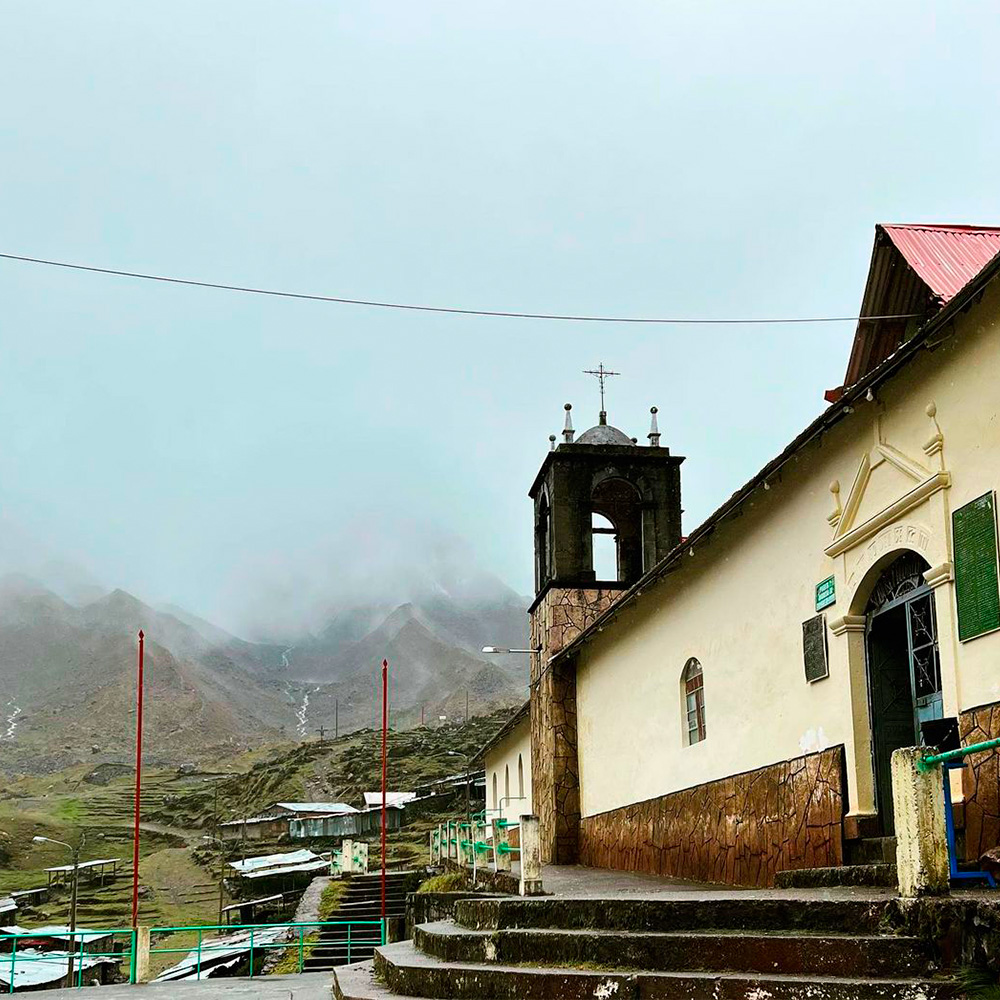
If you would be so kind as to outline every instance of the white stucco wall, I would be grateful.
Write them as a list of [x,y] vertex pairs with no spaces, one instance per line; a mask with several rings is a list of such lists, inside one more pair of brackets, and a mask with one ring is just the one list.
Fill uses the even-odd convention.
[[[530,737],[530,717],[526,714],[514,729],[485,753],[485,761],[487,796],[487,819],[504,818],[513,823],[518,822],[520,816],[532,812]],[[519,784],[519,761],[523,778],[523,793]],[[505,790],[509,779],[509,793]]]
[[[932,352],[923,349],[902,372],[786,465],[765,490],[759,489],[744,503],[741,514],[721,524],[690,558],[649,590],[581,650],[577,660],[579,749],[582,814],[587,816],[841,743],[846,745],[850,811],[861,815],[873,809],[862,632],[829,630],[830,678],[809,685],[804,678],[801,625],[815,613],[814,586],[834,574],[838,602],[825,610],[828,623],[862,612],[880,564],[895,550],[914,547],[933,568],[951,562],[951,511],[1000,484],[1000,295],[993,290],[957,324],[956,332]],[[935,592],[946,716],[1000,698],[1000,633],[958,643],[953,583],[948,578]],[[825,554],[836,534],[828,519],[836,505],[830,482],[839,481],[841,506],[846,506],[865,454],[874,465],[851,524],[872,531],[836,556]],[[686,747],[680,672],[693,655],[704,669],[707,740]],[[948,472],[951,483],[896,517],[885,514],[915,489],[914,474]],[[933,401],[944,442],[941,453],[925,450],[937,429],[925,409]],[[741,406],[766,406],[766,400],[748,397]],[[688,463],[712,461],[707,455],[690,458]]]

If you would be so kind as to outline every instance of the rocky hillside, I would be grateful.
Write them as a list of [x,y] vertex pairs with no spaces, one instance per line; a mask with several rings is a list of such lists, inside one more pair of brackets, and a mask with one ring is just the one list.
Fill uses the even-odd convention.
[[155,609],[120,589],[76,606],[27,577],[9,576],[0,579],[0,770],[11,773],[55,771],[76,762],[129,761],[133,752],[136,640],[139,627],[146,632],[145,746],[150,764],[165,766],[225,759],[265,744],[313,737],[320,726],[346,733],[380,721],[380,664],[383,657],[390,659],[392,719],[397,728],[464,718],[467,704],[472,715],[519,704],[526,695],[526,657],[485,657],[478,651],[483,644],[524,645],[526,629],[525,602],[498,582],[455,597],[442,589],[396,607],[373,605],[334,610],[323,628],[289,643],[249,643],[180,608]]

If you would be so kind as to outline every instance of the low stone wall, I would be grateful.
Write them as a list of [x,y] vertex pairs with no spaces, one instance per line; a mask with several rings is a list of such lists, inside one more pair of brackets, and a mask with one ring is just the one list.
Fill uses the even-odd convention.
[[[968,861],[977,861],[984,852],[1000,844],[1000,758],[995,750],[966,757],[967,766],[963,769],[965,856]],[[1000,737],[1000,703],[992,703],[963,712],[959,717],[960,738],[964,746]]]
[[582,819],[580,826],[580,863],[589,866],[643,872],[691,880],[763,887],[773,886],[777,870],[834,866],[843,863],[843,745],[824,751],[740,774]]

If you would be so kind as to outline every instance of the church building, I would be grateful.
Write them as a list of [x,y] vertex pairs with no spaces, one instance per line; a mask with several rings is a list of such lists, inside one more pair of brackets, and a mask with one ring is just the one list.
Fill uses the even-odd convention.
[[[632,870],[705,881],[768,886],[780,870],[844,865],[894,832],[889,760],[893,749],[922,742],[944,748],[1000,736],[1000,591],[998,587],[996,499],[1000,462],[1000,229],[933,225],[879,225],[844,385],[827,393],[828,408],[703,523],[681,535],[681,459],[662,441],[655,408],[644,444],[611,425],[602,411],[597,424],[577,437],[568,405],[562,439],[552,442],[533,484],[536,595],[530,609],[532,642],[530,704],[485,752],[488,797],[500,763],[520,762],[519,797],[506,781],[506,809],[539,815],[544,861]],[[989,753],[951,774],[955,821],[969,859],[1000,843],[1000,784],[996,756]],[[612,550],[609,569],[596,555],[607,544]],[[498,809],[499,785],[487,807]]]

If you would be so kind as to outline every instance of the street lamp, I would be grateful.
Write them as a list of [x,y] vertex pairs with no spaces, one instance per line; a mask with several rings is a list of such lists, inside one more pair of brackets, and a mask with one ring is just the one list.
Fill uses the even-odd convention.
[[74,973],[74,957],[78,887],[80,852],[85,843],[85,834],[81,832],[79,843],[74,847],[67,843],[43,836],[36,835],[31,839],[36,843],[49,843],[64,847],[72,852],[73,862],[73,875],[71,887],[71,902],[70,907],[68,973],[69,985],[72,986]]

